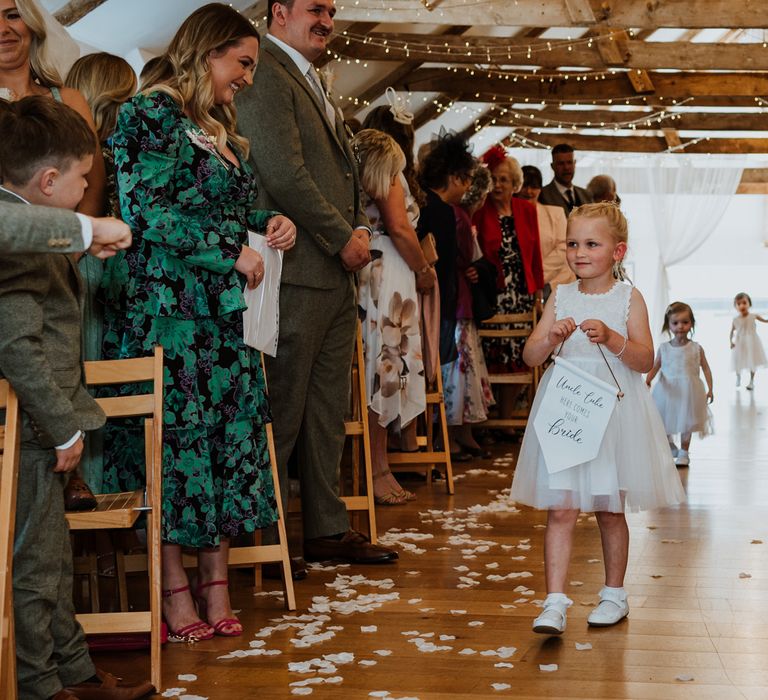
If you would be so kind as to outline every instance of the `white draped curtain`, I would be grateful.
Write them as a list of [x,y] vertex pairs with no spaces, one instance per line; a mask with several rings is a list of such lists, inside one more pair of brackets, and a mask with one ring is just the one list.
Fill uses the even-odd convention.
[[[720,159],[715,163],[708,159],[677,154],[664,154],[641,156],[601,153],[577,153],[576,183],[584,187],[596,174],[608,174],[615,179],[620,196],[635,195],[625,200],[625,212],[630,220],[639,219],[651,222],[652,234],[657,250],[655,274],[642,274],[646,284],[641,290],[649,305],[649,314],[654,335],[658,334],[669,298],[668,268],[683,261],[697,250],[718,227],[742,177],[743,167],[733,159]],[[545,184],[552,178],[549,151],[528,149],[514,149],[509,152],[523,164],[535,165],[541,169]],[[639,233],[630,227],[630,251]]]

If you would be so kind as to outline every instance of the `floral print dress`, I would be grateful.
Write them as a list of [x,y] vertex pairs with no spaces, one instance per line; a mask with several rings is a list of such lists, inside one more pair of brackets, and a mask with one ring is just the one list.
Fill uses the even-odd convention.
[[[420,329],[420,314],[414,273],[408,266],[385,231],[384,225],[375,203],[368,198],[366,210],[373,232],[370,248],[372,261],[359,273],[358,303],[365,349],[366,379],[369,397],[368,405],[379,417],[378,423],[385,428],[398,419],[400,427],[404,427],[426,409],[426,390]],[[410,194],[405,178],[400,174],[405,191],[407,212],[411,223],[415,228],[419,216],[417,203]]]
[[[532,313],[536,297],[528,292],[524,264],[512,216],[501,216],[500,220],[502,232],[500,255],[505,278],[505,288],[498,296],[498,314],[507,314]],[[526,338],[483,338],[483,346],[488,370],[492,373],[504,373],[528,371],[521,357]]]
[[[224,158],[201,130],[182,113],[177,103],[164,92],[137,95],[121,109],[113,142],[122,215],[135,237],[131,249],[109,260],[105,270],[105,357],[113,359],[148,355],[158,343],[164,350],[163,506],[162,531],[164,541],[196,548],[217,546],[222,537],[232,537],[269,525],[277,518],[265,430],[270,414],[259,354],[243,344],[243,280],[233,267],[247,237],[247,227],[262,232],[273,212],[250,210],[257,193],[254,175],[242,157],[238,168]],[[105,486],[114,491],[135,488],[144,482],[141,432],[124,428],[110,432],[106,441]]]

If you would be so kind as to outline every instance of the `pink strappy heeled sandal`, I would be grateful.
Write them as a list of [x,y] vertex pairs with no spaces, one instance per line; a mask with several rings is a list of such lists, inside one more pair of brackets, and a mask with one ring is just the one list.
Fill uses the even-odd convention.
[[[214,623],[208,623],[212,628],[215,635],[230,637],[240,636],[243,632],[243,628],[241,623],[236,617],[224,618]],[[198,585],[195,596],[198,605],[198,609],[200,616],[207,619],[207,612],[208,604],[206,599],[202,594],[203,590],[212,586],[228,586],[228,580],[216,580]]]
[[[166,618],[165,622],[168,630],[167,638],[169,642],[192,642],[205,641],[213,638],[215,631],[213,627],[207,623],[201,620],[197,621],[178,629],[173,629]],[[190,586],[186,585],[178,588],[162,590],[162,598],[168,598],[176,594],[182,593],[190,590]]]

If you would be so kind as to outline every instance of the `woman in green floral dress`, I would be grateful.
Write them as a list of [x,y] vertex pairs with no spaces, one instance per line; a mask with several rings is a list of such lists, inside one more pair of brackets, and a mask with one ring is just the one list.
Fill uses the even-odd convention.
[[[230,7],[212,3],[197,10],[181,26],[160,63],[144,80],[149,87],[121,108],[113,143],[122,215],[134,233],[134,243],[127,253],[111,260],[105,271],[106,301],[105,355],[114,358],[148,355],[156,344],[164,348],[163,525],[163,565],[164,615],[174,639],[199,639],[242,634],[242,624],[232,615],[227,584],[228,542],[234,536],[273,524],[277,515],[264,426],[270,417],[259,354],[243,344],[243,284],[255,287],[263,276],[263,259],[246,245],[248,228],[265,234],[271,246],[284,250],[294,246],[295,226],[276,212],[251,210],[257,187],[247,160],[248,142],[235,132],[234,94],[251,83],[258,56],[259,38],[251,24]],[[115,490],[133,487],[144,480],[135,467],[139,463],[124,431],[109,442],[104,482]],[[181,547],[198,548],[197,615],[181,559]]]

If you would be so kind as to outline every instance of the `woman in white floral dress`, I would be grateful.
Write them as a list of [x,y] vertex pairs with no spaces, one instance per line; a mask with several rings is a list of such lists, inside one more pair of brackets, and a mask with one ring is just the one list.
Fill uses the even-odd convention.
[[394,424],[404,428],[426,409],[426,399],[417,292],[426,293],[435,286],[435,273],[424,257],[414,228],[418,218],[418,209],[410,195],[403,173],[405,158],[402,150],[389,135],[373,129],[363,129],[352,140],[359,164],[361,183],[367,199],[366,211],[372,226],[371,263],[359,273],[358,299],[365,349],[366,374],[375,502],[384,505],[397,505],[413,499],[414,495],[403,489],[392,474],[387,461],[387,428]]

